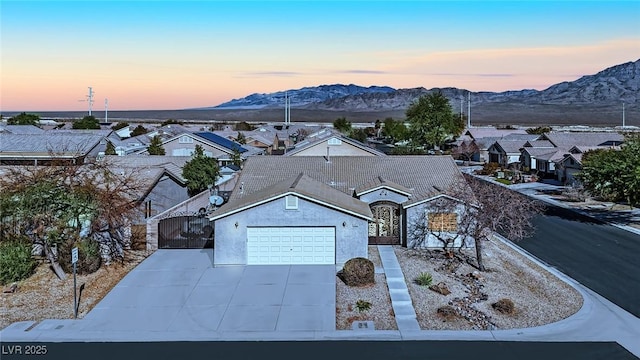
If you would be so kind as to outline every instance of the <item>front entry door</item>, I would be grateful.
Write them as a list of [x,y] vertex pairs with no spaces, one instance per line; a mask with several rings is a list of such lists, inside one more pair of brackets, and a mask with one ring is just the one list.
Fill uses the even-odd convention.
[[398,205],[390,203],[383,203],[370,206],[373,214],[373,221],[369,222],[369,245],[400,245],[399,228],[399,209]]

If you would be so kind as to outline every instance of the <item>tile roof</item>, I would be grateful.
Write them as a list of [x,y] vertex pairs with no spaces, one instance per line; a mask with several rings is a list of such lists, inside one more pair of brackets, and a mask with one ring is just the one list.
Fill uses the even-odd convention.
[[526,130],[514,129],[507,129],[485,128],[471,128],[465,130],[462,134],[467,134],[473,138],[478,139],[488,137],[500,138],[510,134],[527,134]]
[[573,146],[599,146],[614,142],[618,145],[625,140],[622,134],[614,132],[552,132],[544,135],[544,137],[558,147],[562,147],[569,148]]
[[[235,189],[229,200],[240,200],[244,197],[302,173],[313,179],[351,196],[356,188],[375,182],[380,175],[387,181],[392,182],[409,190],[412,194],[411,198],[406,205],[414,204],[438,194],[454,186],[462,177],[461,173],[451,156],[415,156],[387,156],[383,157],[369,156],[336,156],[331,158],[329,163],[323,156],[305,156],[295,157],[267,156],[249,157],[245,162]],[[241,186],[243,191],[238,190]]]
[[7,156],[14,154],[22,156],[50,154],[55,154],[59,156],[79,156],[87,153],[96,146],[97,146],[104,137],[100,135],[86,133],[66,132],[58,132],[56,129],[38,134],[16,134],[0,133],[0,154]]
[[0,124],[0,133],[23,134],[39,134],[46,131],[34,125],[6,125]]
[[190,157],[176,156],[163,156],[141,155],[130,155],[124,156],[108,155],[104,157],[104,160],[112,171],[124,169],[159,169],[168,173],[180,182],[184,183],[187,181],[182,176],[182,169],[187,161],[191,159]]
[[524,145],[524,147],[543,148],[553,148],[554,146],[550,141],[546,140],[536,140],[534,141],[527,141]]
[[520,149],[524,147],[524,141],[515,140],[499,140],[495,142],[506,152],[504,153],[520,153]]
[[549,158],[559,150],[556,148],[540,148],[526,147],[522,149],[524,153],[525,152],[534,157],[542,159],[546,158],[547,159]]
[[369,220],[373,217],[368,204],[308,176],[303,173],[297,175],[286,178],[258,191],[253,192],[241,198],[237,198],[230,202],[228,206],[224,206],[214,213],[211,219],[215,220],[263,202],[272,200],[285,195],[294,193],[313,201],[320,202],[341,211],[345,211]]
[[294,149],[286,151],[285,155],[288,156],[301,152],[333,137],[337,137],[342,141],[377,156],[387,156],[385,153],[370,147],[354,139],[352,139],[337,131],[336,130],[327,128],[311,134],[307,136],[304,140],[295,144]]
[[411,194],[411,190],[403,186],[391,181],[387,180],[381,176],[377,176],[374,180],[361,185],[355,188],[355,194],[359,195],[381,187],[385,187],[396,190],[403,193]]

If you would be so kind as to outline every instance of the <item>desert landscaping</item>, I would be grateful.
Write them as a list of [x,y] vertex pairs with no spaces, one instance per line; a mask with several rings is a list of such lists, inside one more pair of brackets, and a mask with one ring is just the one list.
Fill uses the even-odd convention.
[[[445,256],[443,251],[433,250],[416,250],[399,247],[393,248],[403,271],[421,330],[476,330],[526,328],[552,323],[568,317],[580,310],[583,301],[581,295],[572,287],[500,241],[495,239],[486,242],[485,257],[487,271],[481,272],[461,260],[461,255],[450,258]],[[373,321],[377,330],[397,330],[384,275],[376,274],[375,285],[360,287],[349,287],[337,278],[337,323],[337,329],[350,329],[353,321]],[[432,285],[444,284],[451,293],[444,295],[419,284],[414,281],[422,272],[432,275]],[[514,305],[511,313],[498,311],[491,306],[502,299],[510,299]],[[369,258],[377,268],[382,266],[375,246],[370,246]],[[370,310],[360,311],[356,305],[359,299],[371,303]]]

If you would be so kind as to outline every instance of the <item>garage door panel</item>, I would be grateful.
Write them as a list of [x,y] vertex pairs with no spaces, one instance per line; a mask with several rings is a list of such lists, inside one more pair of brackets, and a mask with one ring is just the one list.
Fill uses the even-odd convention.
[[335,264],[335,228],[329,227],[252,227],[247,229],[247,264]]

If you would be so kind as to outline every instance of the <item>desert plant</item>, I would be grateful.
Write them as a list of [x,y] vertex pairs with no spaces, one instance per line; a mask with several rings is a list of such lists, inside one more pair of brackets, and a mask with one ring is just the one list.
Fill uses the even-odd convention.
[[511,314],[513,313],[515,308],[512,300],[505,298],[503,298],[492,304],[492,308],[501,313],[506,314]]
[[356,309],[360,312],[364,312],[370,309],[372,305],[370,302],[363,300],[358,300],[356,303]]
[[368,259],[360,257],[354,258],[347,261],[339,275],[346,285],[351,286],[361,286],[375,283],[375,267],[372,261]]
[[37,262],[31,257],[32,245],[28,239],[14,239],[12,240],[0,243],[0,284],[4,285],[8,283],[22,280],[28,278],[34,271],[37,266]]
[[432,284],[433,278],[432,280],[432,275],[429,273],[423,272],[415,279],[415,283],[422,286],[429,286]]

